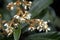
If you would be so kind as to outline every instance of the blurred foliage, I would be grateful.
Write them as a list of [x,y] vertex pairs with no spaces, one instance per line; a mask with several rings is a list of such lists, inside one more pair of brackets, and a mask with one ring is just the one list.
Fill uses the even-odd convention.
[[[1,34],[0,35],[0,40],[19,40],[20,37],[20,40],[24,40],[22,39],[27,40],[60,40],[60,32],[56,32],[56,27],[55,29],[56,25],[59,29],[60,27],[60,18],[56,17],[54,10],[50,7],[48,6],[53,3],[53,0],[34,0],[30,10],[29,11],[32,15],[32,19],[35,18],[37,18],[42,19],[46,21],[50,20],[50,21],[49,25],[50,23],[49,27],[51,27],[51,31],[47,33],[43,32],[44,33],[40,32],[42,33],[35,31],[33,31],[31,32],[26,29],[28,29],[28,25],[26,23],[25,27],[21,28],[21,25],[19,25],[19,27],[16,31],[15,29],[13,35],[9,36],[10,37],[4,36]],[[4,9],[0,9],[0,14],[2,14],[2,19],[5,20],[10,21],[13,16],[14,16],[16,12],[15,8],[13,11],[8,11],[6,8],[6,4],[10,2],[12,2],[12,0],[7,0],[6,0],[4,4]],[[14,1],[16,0],[13,0]],[[3,5],[3,4],[2,3],[2,5]],[[13,36],[14,36],[14,37],[13,38]]]

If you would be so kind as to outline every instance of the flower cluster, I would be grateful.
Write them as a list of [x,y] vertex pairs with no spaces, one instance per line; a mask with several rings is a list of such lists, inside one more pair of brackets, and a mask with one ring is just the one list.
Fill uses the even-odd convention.
[[[13,29],[16,28],[18,28],[18,25],[21,23],[25,23],[25,22],[29,24],[29,26],[28,30],[31,30],[32,31],[36,29],[39,31],[46,31],[46,32],[50,31],[50,27],[49,29],[47,22],[39,19],[31,19],[31,15],[32,17],[31,13],[28,12],[28,9],[30,9],[32,2],[31,1],[23,0],[22,1],[18,0],[17,1],[13,3],[14,2],[10,2],[7,6],[7,9],[12,10],[13,10],[16,5],[17,14],[16,12],[16,15],[14,15],[11,21],[7,22],[6,21],[0,22],[0,24],[1,24],[3,24],[3,26],[4,27],[7,27],[5,29],[3,28],[6,33],[8,34],[8,36],[12,34],[13,33]],[[20,7],[21,5],[23,8],[23,9]],[[2,26],[2,25],[1,25],[0,26],[1,26],[0,29]],[[1,20],[0,19],[0,21],[1,21]]]
[[14,9],[14,6],[18,6],[22,5],[23,6],[25,10],[30,9],[32,2],[31,1],[21,0],[23,1],[18,0],[17,1],[13,3],[14,2],[10,2],[7,6],[7,9],[12,10]]
[[[24,23],[26,19],[29,20],[30,20],[31,16],[31,12],[30,14],[27,9],[31,9],[30,8],[32,2],[31,1],[21,0],[23,1],[18,0],[17,1],[13,3],[14,2],[10,2],[7,6],[8,11],[9,10],[13,10],[15,5],[17,10],[17,11],[16,15],[14,15],[12,20],[8,22],[5,22],[3,23],[4,27],[7,27],[4,29],[5,31],[8,35],[8,36],[12,34],[13,33],[13,29],[18,27],[19,23]],[[20,5],[23,5],[21,6],[25,9],[23,11],[21,7],[20,9]]]
[[30,27],[27,29],[32,31],[36,29],[40,32],[43,31],[49,32],[47,31],[50,31],[50,28],[48,26],[47,21],[45,21],[38,19],[34,19],[30,20],[31,24],[30,22]]

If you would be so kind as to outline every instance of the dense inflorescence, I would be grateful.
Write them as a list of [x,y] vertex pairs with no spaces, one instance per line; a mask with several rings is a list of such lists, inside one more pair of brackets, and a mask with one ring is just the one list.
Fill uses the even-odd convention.
[[[18,0],[17,1],[13,3],[14,2],[10,2],[7,6],[7,9],[10,10],[14,10],[15,5],[16,7],[17,13],[13,16],[12,20],[8,22],[4,20],[2,20],[1,14],[0,17],[0,30],[2,30],[4,34],[5,32],[8,36],[12,34],[13,33],[13,29],[18,28],[18,25],[20,25],[20,23],[28,23],[29,24],[29,28],[26,30],[31,30],[32,31],[36,29],[40,32],[41,31],[46,31],[46,32],[50,31],[50,28],[49,28],[47,23],[49,22],[39,19],[31,19],[32,14],[27,11],[31,8],[32,2],[33,1],[21,0],[23,1]],[[20,7],[21,5],[22,7],[23,8]],[[2,28],[5,27],[7,28]],[[3,26],[2,27],[2,25],[3,25]]]

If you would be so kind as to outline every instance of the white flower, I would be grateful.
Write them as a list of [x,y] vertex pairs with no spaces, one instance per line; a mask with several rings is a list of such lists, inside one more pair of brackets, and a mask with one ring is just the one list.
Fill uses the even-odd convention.
[[8,36],[11,35],[13,31],[11,29],[9,34],[8,32]]
[[32,31],[36,29],[35,27],[30,27],[27,29]]
[[15,8],[12,6],[11,9],[12,10]]
[[24,6],[24,9],[27,9],[27,6]]
[[30,4],[33,4],[31,3],[33,2],[29,1]]
[[12,2],[11,2],[7,5],[12,5],[14,3]]
[[12,34],[13,30],[13,28],[11,27],[9,27],[4,30],[7,32],[8,36],[11,34]]
[[13,4],[16,5],[16,2]]
[[36,19],[36,21],[40,21],[40,19]]
[[48,26],[47,30],[50,31],[51,30]]
[[38,30],[41,28],[38,26],[37,29]]
[[42,22],[45,24],[47,24],[47,21],[44,21],[46,22]]
[[50,31],[51,29],[48,27],[46,30],[46,32]]
[[29,19],[31,18],[31,14],[29,12],[29,15],[28,13],[26,17],[24,18]]
[[24,23],[25,21],[26,20],[22,17],[20,17],[19,20],[19,22]]
[[24,21],[26,20],[22,17],[20,17],[20,21]]
[[14,24],[16,26],[19,24],[16,24],[18,23]]
[[25,11],[25,13],[28,13],[28,11]]
[[4,26],[8,27],[8,23],[5,23]]
[[44,24],[44,28],[47,29],[48,27],[47,23],[45,26]]
[[15,15],[14,18],[19,19],[20,17],[21,16]]
[[40,32],[44,29],[39,29],[39,33]]

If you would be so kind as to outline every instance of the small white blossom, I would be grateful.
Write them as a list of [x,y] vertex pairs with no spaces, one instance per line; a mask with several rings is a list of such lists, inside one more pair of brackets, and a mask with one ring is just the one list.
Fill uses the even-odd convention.
[[50,31],[51,30],[48,26],[47,30]]
[[16,26],[19,24],[16,24],[18,23],[14,24]]
[[29,1],[30,4],[33,4],[31,3],[33,2]]
[[25,13],[28,13],[28,11],[25,11]]
[[15,15],[14,18],[19,19],[20,17],[21,16]]
[[40,25],[41,28],[44,26]]
[[22,17],[20,17],[20,21],[24,21],[26,20]]
[[44,24],[47,24],[47,21],[45,21]]
[[38,30],[41,28],[38,26],[37,29]]
[[22,17],[20,17],[19,20],[19,22],[24,23],[25,21],[26,20]]
[[8,23],[5,23],[4,26],[8,27]]
[[12,34],[13,31],[11,29],[10,32],[8,35],[8,36]]
[[13,30],[13,28],[11,27],[6,28],[5,30],[8,34],[8,36],[12,34]]
[[46,30],[46,32],[50,31],[51,29],[48,27]]
[[11,9],[12,10],[15,8],[12,6]]
[[40,21],[40,19],[36,19],[36,21]]
[[24,9],[27,9],[27,6],[24,6]]
[[35,30],[35,27],[29,27],[28,30],[32,30],[31,31]]
[[29,15],[28,13],[26,17],[24,18],[29,19],[31,18],[31,14],[29,12]]
[[39,29],[39,33],[40,32],[44,29]]
[[11,2],[7,5],[12,5],[14,3],[12,2]]
[[44,25],[44,28],[47,29],[48,27],[48,25]]
[[16,5],[16,2],[13,4]]

